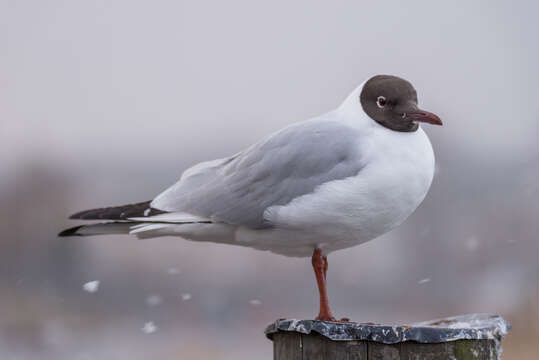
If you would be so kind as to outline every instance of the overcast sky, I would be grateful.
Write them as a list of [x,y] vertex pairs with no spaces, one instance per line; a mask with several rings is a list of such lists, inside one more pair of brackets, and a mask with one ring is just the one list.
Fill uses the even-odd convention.
[[334,109],[354,87],[375,73],[402,75],[417,87],[421,106],[442,116],[446,127],[427,130],[436,145],[469,150],[476,157],[505,156],[512,157],[537,151],[539,74],[535,69],[539,61],[536,14],[539,10],[538,2],[483,1],[439,2],[286,1],[259,2],[247,1],[210,2],[206,1],[5,1],[0,1],[0,138],[2,149],[0,156],[4,168],[37,158],[70,166],[117,161],[153,161],[159,166],[174,164],[180,170],[196,161],[228,155],[288,124]]

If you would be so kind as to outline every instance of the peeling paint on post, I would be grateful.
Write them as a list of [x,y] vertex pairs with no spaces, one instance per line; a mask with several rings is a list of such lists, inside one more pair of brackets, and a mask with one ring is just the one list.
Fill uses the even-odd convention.
[[324,322],[311,320],[293,320],[281,319],[267,327],[265,332],[267,337],[274,342],[274,360],[405,360],[441,359],[460,360],[501,360],[501,342],[510,327],[504,319],[496,315],[478,314],[471,314],[457,317],[435,320],[408,325],[390,325]]

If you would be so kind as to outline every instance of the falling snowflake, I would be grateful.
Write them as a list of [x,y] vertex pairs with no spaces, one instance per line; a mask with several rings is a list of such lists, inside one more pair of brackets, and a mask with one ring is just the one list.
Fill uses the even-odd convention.
[[192,296],[190,296],[192,295],[188,293],[185,293],[181,294],[181,297],[183,301],[185,301],[190,300]]
[[467,250],[471,252],[477,250],[480,244],[478,237],[472,236],[466,240],[466,246]]
[[425,284],[431,281],[431,278],[426,278],[419,280],[417,283],[420,285]]
[[99,287],[99,283],[101,283],[97,280],[96,280],[85,283],[83,286],[83,290],[88,292],[91,293],[97,292]]
[[146,299],[146,303],[150,306],[156,306],[160,305],[163,301],[161,296],[156,294],[155,294],[148,296]]
[[158,328],[157,327],[153,322],[148,322],[144,324],[144,326],[140,329],[146,334],[151,334],[157,331]]
[[250,304],[254,306],[257,306],[262,304],[263,303],[259,300],[257,299],[253,299],[249,301]]
[[167,273],[171,275],[175,275],[180,274],[181,271],[177,268],[172,267],[167,270]]

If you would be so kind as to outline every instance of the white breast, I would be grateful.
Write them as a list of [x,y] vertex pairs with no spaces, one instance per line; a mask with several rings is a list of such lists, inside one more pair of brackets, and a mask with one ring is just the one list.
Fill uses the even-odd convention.
[[253,247],[262,247],[275,252],[293,256],[310,256],[313,246],[320,246],[328,252],[356,245],[370,240],[392,229],[404,221],[418,206],[424,198],[431,184],[434,171],[434,155],[429,139],[421,128],[415,132],[409,133],[392,131],[380,126],[373,126],[358,143],[361,151],[367,158],[367,164],[357,176],[331,182],[321,186],[313,193],[295,199],[287,205],[268,208],[266,217],[275,225],[275,229],[253,233],[247,230],[237,232],[238,240],[250,238]]

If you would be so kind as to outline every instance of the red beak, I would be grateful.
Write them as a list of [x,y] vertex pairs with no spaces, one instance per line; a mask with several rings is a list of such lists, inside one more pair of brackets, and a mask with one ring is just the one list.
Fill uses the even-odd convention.
[[407,113],[406,116],[417,122],[423,122],[435,125],[443,125],[443,124],[440,118],[436,115],[430,112],[419,109],[415,111],[410,113]]

